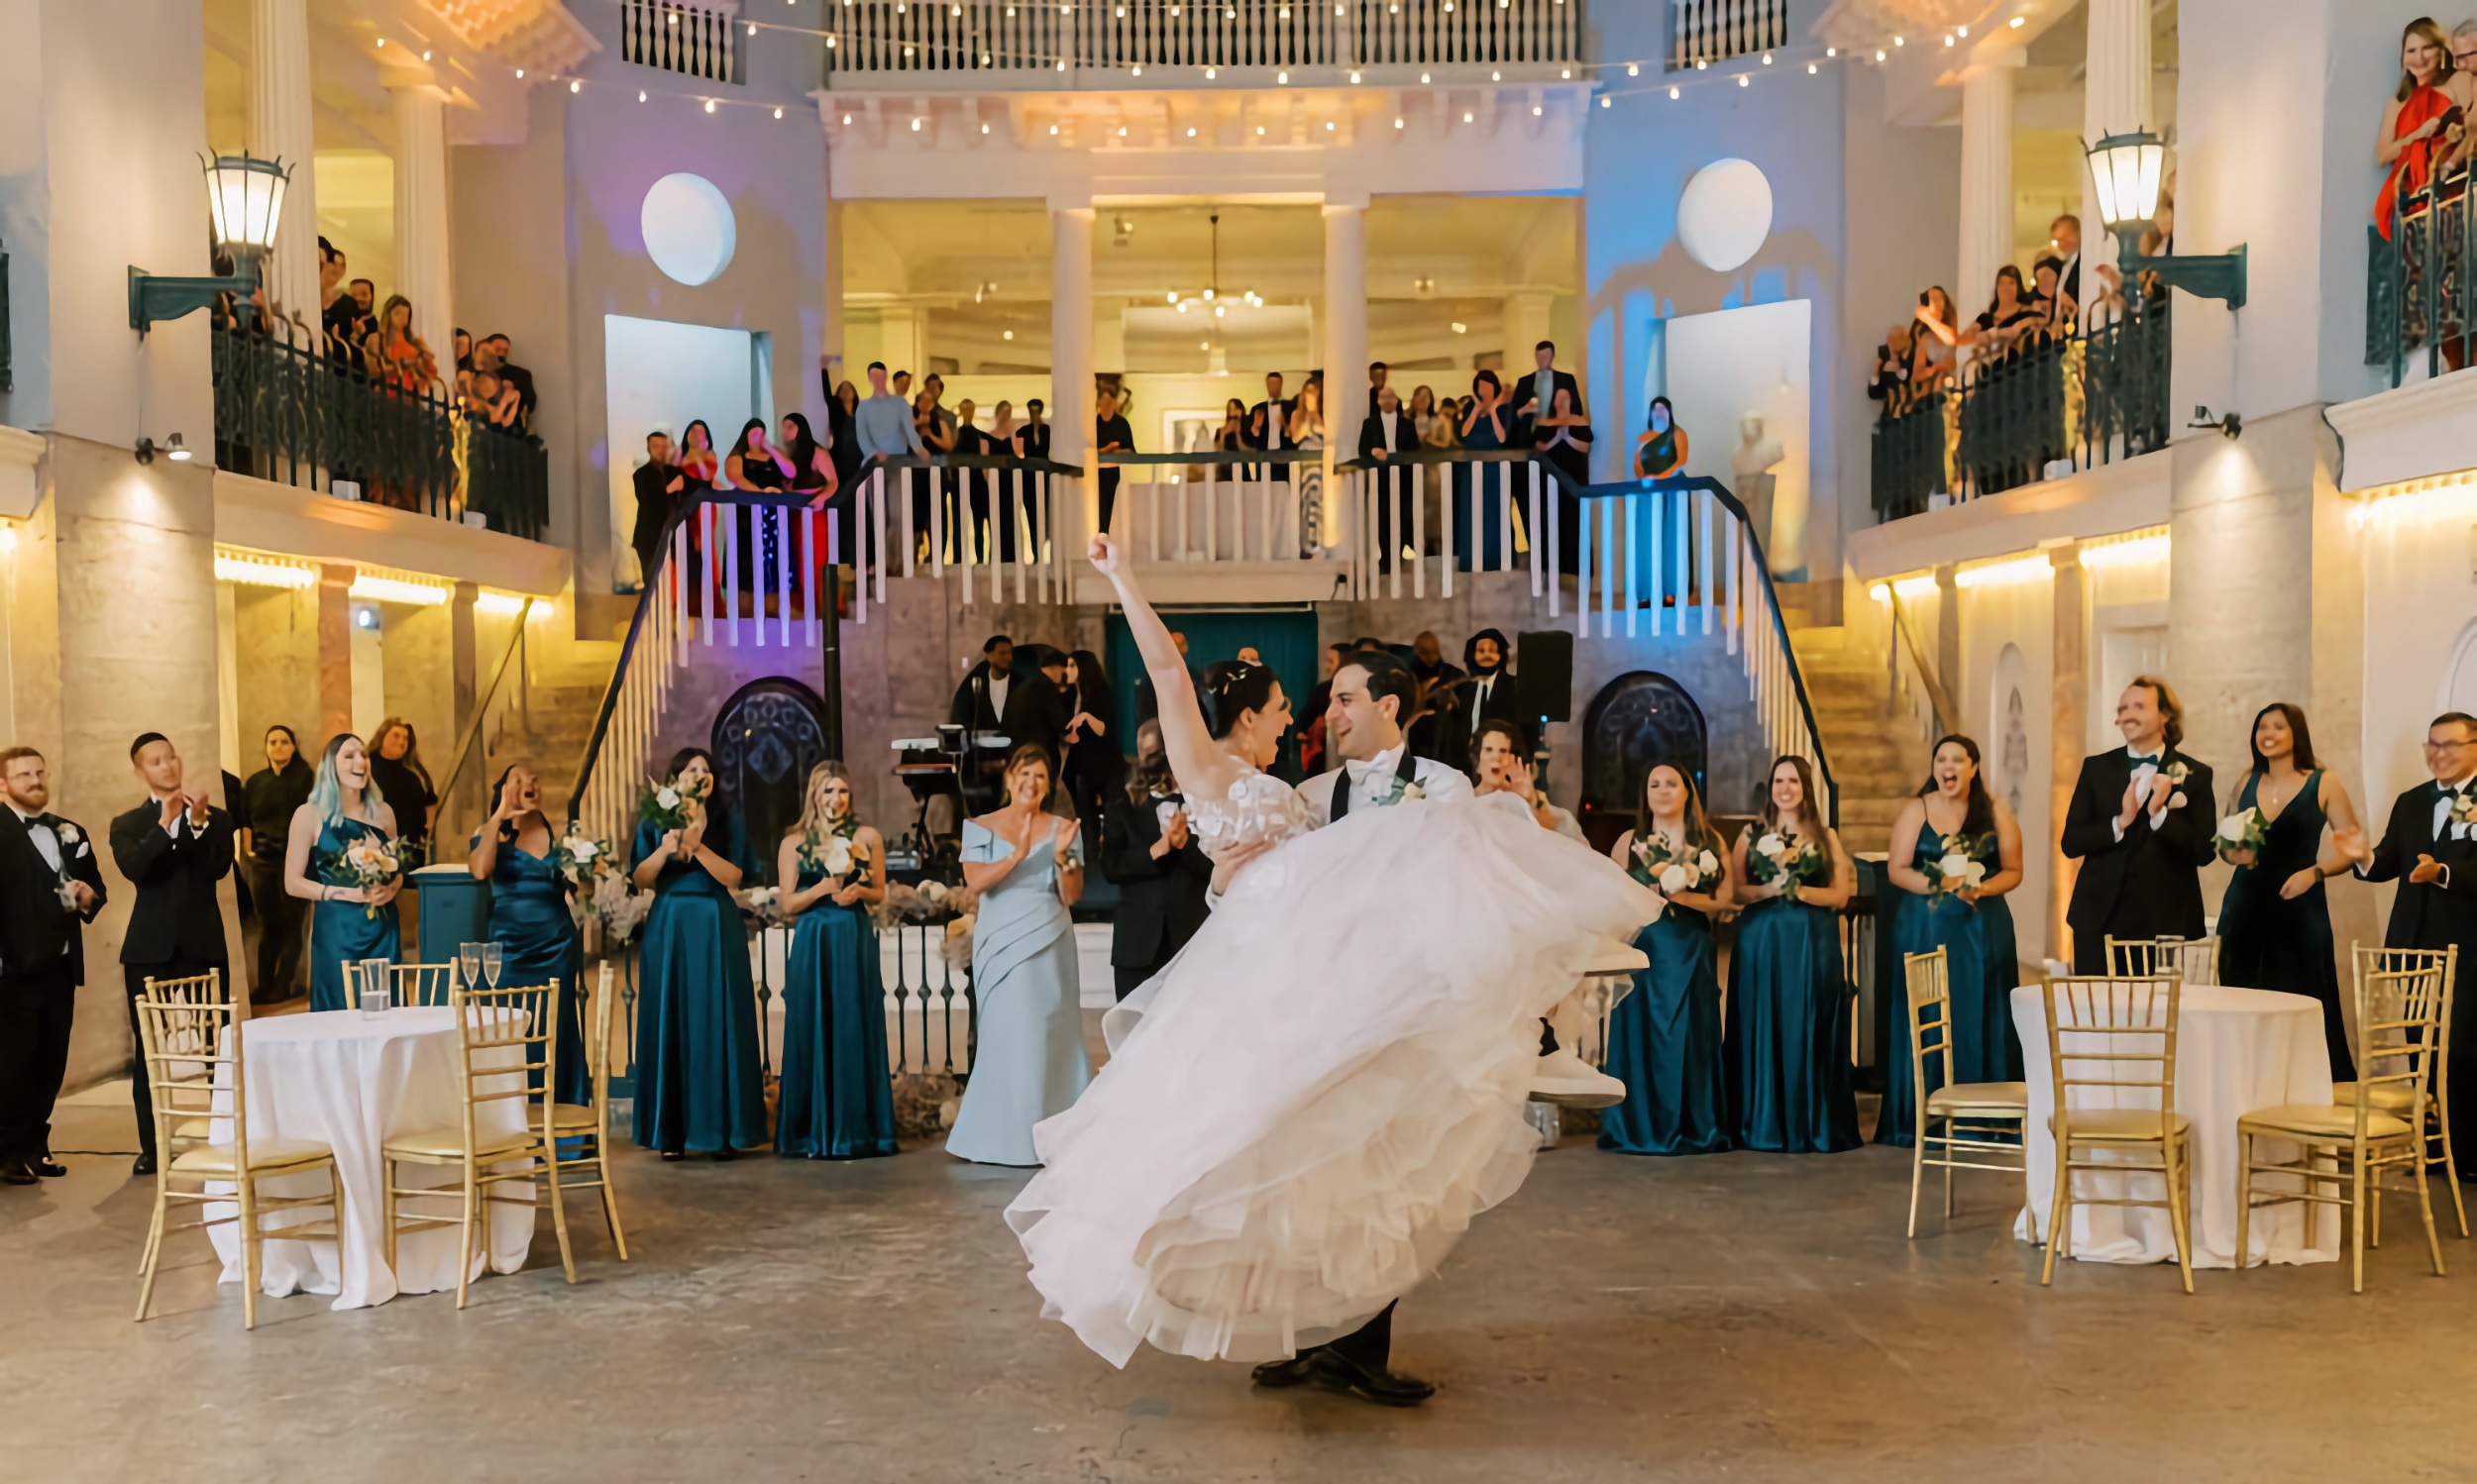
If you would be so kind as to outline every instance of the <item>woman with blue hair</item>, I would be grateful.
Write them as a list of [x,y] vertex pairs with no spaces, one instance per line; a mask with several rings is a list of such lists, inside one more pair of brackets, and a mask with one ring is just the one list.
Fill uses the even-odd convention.
[[288,895],[311,901],[311,1010],[340,1010],[350,1007],[345,965],[371,958],[396,959],[399,953],[399,928],[395,899],[404,884],[394,814],[371,777],[371,755],[360,737],[347,732],[331,738],[324,748],[308,801],[294,811],[286,844],[284,887]]

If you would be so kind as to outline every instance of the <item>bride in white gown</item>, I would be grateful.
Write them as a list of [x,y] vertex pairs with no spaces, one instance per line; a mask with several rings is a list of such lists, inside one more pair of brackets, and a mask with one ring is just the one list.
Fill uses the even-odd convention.
[[1201,1359],[1272,1360],[1352,1333],[1437,1268],[1473,1218],[1518,1190],[1538,1141],[1522,1116],[1545,1010],[1573,989],[1600,940],[1628,937],[1657,913],[1657,900],[1607,860],[1541,827],[1511,795],[1403,807],[1362,806],[1329,829],[1290,787],[1263,773],[1291,717],[1278,681],[1264,667],[1222,667],[1209,727],[1181,658],[1108,536],[1092,541],[1091,561],[1115,585],[1157,691],[1166,750],[1225,897],[1191,943],[1113,1019],[1113,1058],[1076,1104],[1033,1130],[1043,1167],[1007,1211],[1045,1306],[1101,1356],[1123,1367],[1140,1342]]

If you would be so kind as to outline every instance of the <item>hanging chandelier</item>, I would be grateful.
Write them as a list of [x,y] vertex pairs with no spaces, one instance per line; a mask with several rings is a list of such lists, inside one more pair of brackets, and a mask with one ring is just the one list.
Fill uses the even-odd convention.
[[1219,213],[1209,216],[1211,228],[1211,255],[1208,284],[1199,294],[1189,296],[1172,289],[1166,293],[1166,301],[1181,314],[1208,312],[1214,319],[1226,318],[1232,303],[1247,308],[1263,307],[1264,300],[1251,289],[1241,290],[1235,298],[1224,292],[1219,282],[1218,252]]

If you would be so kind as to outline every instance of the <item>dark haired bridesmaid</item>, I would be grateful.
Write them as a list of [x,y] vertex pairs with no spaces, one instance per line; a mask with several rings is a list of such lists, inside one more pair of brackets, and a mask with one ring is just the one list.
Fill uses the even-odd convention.
[[[1945,949],[1950,995],[1948,1036],[1950,1054],[1929,1069],[1928,1092],[1950,1083],[2010,1082],[2023,1078],[2023,1054],[2010,1014],[2009,998],[2019,979],[2014,924],[2004,898],[2022,880],[2022,846],[2017,820],[1985,787],[1979,746],[1967,736],[1947,735],[1932,749],[1930,777],[1893,822],[1885,876],[1904,894],[1896,901],[1893,925],[1894,964],[1913,954]],[[1892,1028],[1886,1045],[1886,1084],[1875,1140],[1906,1147],[1914,1143],[1917,1111],[1904,974],[1891,985]]]
[[2258,851],[2235,846],[2223,835],[2217,842],[2221,857],[2235,867],[2218,917],[2220,981],[2225,985],[2302,994],[2321,1003],[2332,1079],[2349,1082],[2356,1077],[2341,1007],[2334,944],[2323,881],[2349,871],[2351,855],[2363,853],[2363,829],[2343,786],[2316,765],[2305,712],[2291,703],[2275,702],[2257,714],[2251,732],[2252,765],[2235,798],[2234,814],[2258,808],[2268,825]]
[[1708,824],[1697,791],[1679,768],[1664,762],[1648,770],[1642,822],[1612,848],[1611,858],[1664,899],[1663,910],[1633,941],[1650,963],[1633,975],[1635,989],[1610,1011],[1605,1072],[1626,1084],[1627,1097],[1602,1113],[1598,1147],[1631,1154],[1679,1155],[1721,1152],[1731,1148],[1713,920],[1728,908],[1727,847]]
[[510,764],[493,787],[494,810],[471,838],[468,865],[473,877],[491,883],[488,936],[502,945],[503,961],[498,985],[525,988],[553,985],[557,1008],[558,1057],[556,1102],[585,1107],[592,1102],[592,1073],[583,1036],[584,961],[582,935],[570,905],[576,890],[558,866],[556,834],[543,810],[539,777],[524,764]]
[[1852,1026],[1836,917],[1854,892],[1854,870],[1834,831],[1823,822],[1810,765],[1801,757],[1781,756],[1769,772],[1764,808],[1736,840],[1730,873],[1732,900],[1745,905],[1730,969],[1725,1020],[1734,1140],[1742,1148],[1775,1152],[1839,1152],[1862,1145],[1851,1071]]
[[723,1160],[767,1142],[754,990],[747,940],[731,892],[759,867],[749,851],[740,817],[715,796],[711,758],[702,749],[688,748],[676,755],[663,786],[678,799],[687,819],[679,828],[660,829],[652,819],[639,820],[631,856],[633,882],[656,895],[640,936],[639,1081],[633,1118],[634,1140],[676,1160],[692,1149]]

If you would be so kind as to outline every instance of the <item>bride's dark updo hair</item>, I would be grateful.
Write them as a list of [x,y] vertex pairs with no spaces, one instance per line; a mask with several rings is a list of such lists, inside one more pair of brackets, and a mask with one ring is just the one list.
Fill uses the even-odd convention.
[[1200,698],[1211,736],[1217,740],[1228,736],[1243,711],[1261,711],[1268,705],[1278,678],[1269,666],[1232,660],[1213,663],[1204,673]]

